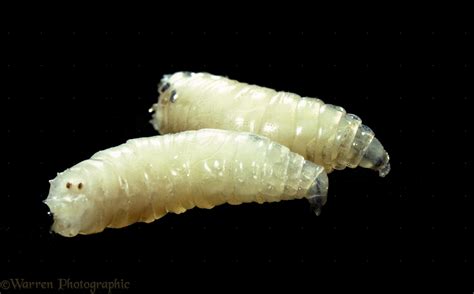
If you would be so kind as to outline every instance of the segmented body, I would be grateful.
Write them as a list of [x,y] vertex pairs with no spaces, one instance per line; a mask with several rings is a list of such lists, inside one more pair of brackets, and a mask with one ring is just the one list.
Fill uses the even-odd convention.
[[293,151],[322,166],[329,172],[335,169],[353,168],[359,165],[379,170],[382,176],[389,172],[388,156],[381,145],[373,146],[380,153],[385,152],[384,159],[377,159],[384,162],[361,162],[375,134],[355,115],[349,114],[341,107],[325,104],[319,99],[301,97],[295,94],[284,92],[277,92],[271,89],[243,83],[226,78],[205,73],[194,73],[180,72],[163,78],[159,88],[160,93],[159,102],[153,106],[154,116],[152,121],[155,128],[162,134],[205,128],[215,128],[251,132],[265,136],[288,147]]
[[327,178],[323,168],[290,151],[289,149],[266,138],[252,134],[220,130],[206,129],[205,130],[184,132],[177,134],[129,140],[125,144],[96,153],[91,159],[82,162],[60,174],[52,181],[49,195],[46,201],[56,219],[52,229],[65,236],[71,236],[99,232],[107,227],[116,228],[123,227],[136,222],[150,222],[163,216],[168,212],[181,213],[196,206],[202,208],[211,208],[222,203],[237,204],[248,202],[271,202],[290,199],[325,197],[327,192]]

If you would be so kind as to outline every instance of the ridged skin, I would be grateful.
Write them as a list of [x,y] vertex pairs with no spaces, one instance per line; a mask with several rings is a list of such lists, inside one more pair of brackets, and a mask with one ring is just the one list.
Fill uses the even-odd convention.
[[[151,107],[154,114],[152,122],[155,128],[162,134],[205,128],[215,128],[251,132],[265,136],[272,140],[288,147],[293,151],[318,164],[324,166],[327,172],[348,167],[358,167],[375,134],[367,127],[361,124],[361,120],[355,115],[347,114],[343,108],[328,104],[324,104],[321,100],[312,98],[303,98],[295,94],[284,92],[277,92],[271,89],[243,83],[226,78],[205,73],[178,72],[172,75],[164,77],[159,87],[160,94],[159,102]],[[362,166],[380,170],[381,176],[389,172],[388,156],[379,143],[379,153],[385,152],[382,159],[370,159],[370,164],[366,161]]]
[[210,129],[196,130],[177,134],[129,140],[125,144],[96,153],[91,159],[82,162],[60,174],[52,181],[49,195],[45,202],[50,208],[55,220],[52,230],[62,235],[70,236],[100,232],[107,227],[118,228],[138,222],[150,222],[163,216],[168,212],[181,213],[196,206],[202,208],[211,208],[222,203],[237,204],[248,202],[271,202],[290,199],[311,198],[316,196],[315,189],[322,194],[327,194],[327,177],[323,168],[288,150],[288,148],[255,134]]

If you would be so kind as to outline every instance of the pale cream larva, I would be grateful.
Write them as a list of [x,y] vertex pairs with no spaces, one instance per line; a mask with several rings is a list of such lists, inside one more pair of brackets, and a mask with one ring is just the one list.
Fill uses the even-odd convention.
[[164,77],[159,85],[160,99],[151,109],[154,113],[152,122],[155,128],[162,134],[205,128],[215,128],[251,132],[262,135],[288,147],[294,152],[301,154],[307,159],[324,166],[327,172],[337,169],[352,168],[359,166],[379,171],[380,176],[385,176],[390,170],[388,154],[374,134],[357,116],[346,113],[343,108],[325,103],[318,99],[301,97],[295,94],[284,92],[277,92],[271,89],[238,82],[227,78],[204,73],[179,72]]
[[91,159],[86,160],[59,174],[51,183],[49,194],[45,202],[49,207],[54,217],[53,231],[69,237],[79,234],[88,234],[100,232],[107,228],[119,228],[138,222],[150,222],[163,216],[168,212],[181,213],[194,207],[209,208],[225,203],[236,204],[251,202],[259,203],[293,199],[307,198],[318,214],[322,205],[326,202],[328,182],[324,168],[306,160],[286,147],[271,141],[267,138],[253,134],[211,129],[196,130],[177,134],[129,140],[126,144],[96,153]]

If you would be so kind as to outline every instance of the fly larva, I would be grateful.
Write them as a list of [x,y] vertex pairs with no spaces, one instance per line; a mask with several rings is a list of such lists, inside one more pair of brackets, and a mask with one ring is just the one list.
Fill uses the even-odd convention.
[[83,161],[62,173],[52,180],[49,194],[45,202],[49,207],[54,217],[53,231],[69,237],[79,234],[90,234],[100,232],[107,228],[119,228],[138,222],[150,222],[163,216],[168,212],[181,213],[196,206],[200,208],[210,208],[224,203],[237,204],[252,202],[262,203],[293,199],[308,198],[318,215],[321,206],[326,203],[328,182],[324,168],[306,160],[301,156],[292,152],[287,148],[264,137],[253,134],[209,129],[195,131],[190,131],[177,134],[129,140],[125,144],[96,153],[91,159]]
[[357,116],[346,113],[343,108],[325,103],[318,99],[301,97],[295,94],[284,92],[277,92],[271,89],[242,83],[222,77],[204,73],[179,72],[164,77],[159,86],[159,101],[149,110],[154,112],[152,124],[162,134],[205,128],[216,128],[257,133],[288,147],[294,152],[301,154],[307,159],[324,166],[327,172],[358,166],[378,170],[381,177],[389,173],[390,169],[388,154],[374,134]]

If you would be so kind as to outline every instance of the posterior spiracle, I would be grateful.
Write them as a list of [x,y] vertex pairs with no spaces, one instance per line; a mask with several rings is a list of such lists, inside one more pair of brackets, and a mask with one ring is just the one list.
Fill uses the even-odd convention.
[[172,75],[165,75],[159,86],[159,101],[150,109],[154,113],[152,122],[155,128],[162,134],[205,128],[215,128],[251,132],[265,136],[281,144],[302,155],[307,159],[324,166],[327,172],[358,166],[377,170],[382,177],[390,172],[389,156],[370,128],[362,124],[360,119],[355,115],[347,114],[343,108],[325,103],[318,99],[301,97],[295,94],[284,92],[277,92],[271,89],[242,83],[222,77],[204,73],[187,73],[179,72]]
[[98,152],[90,158],[59,174],[51,183],[49,194],[45,202],[49,207],[54,217],[52,230],[64,236],[72,237],[78,234],[90,234],[100,232],[106,228],[119,228],[138,222],[150,222],[163,216],[168,212],[181,213],[194,207],[209,208],[225,203],[236,204],[251,202],[259,203],[293,199],[307,198],[318,215],[327,198],[328,179],[323,167],[317,165],[292,152],[287,148],[264,137],[249,133],[227,131],[223,130],[203,129],[204,130],[183,132],[178,134],[135,139],[119,146]]

